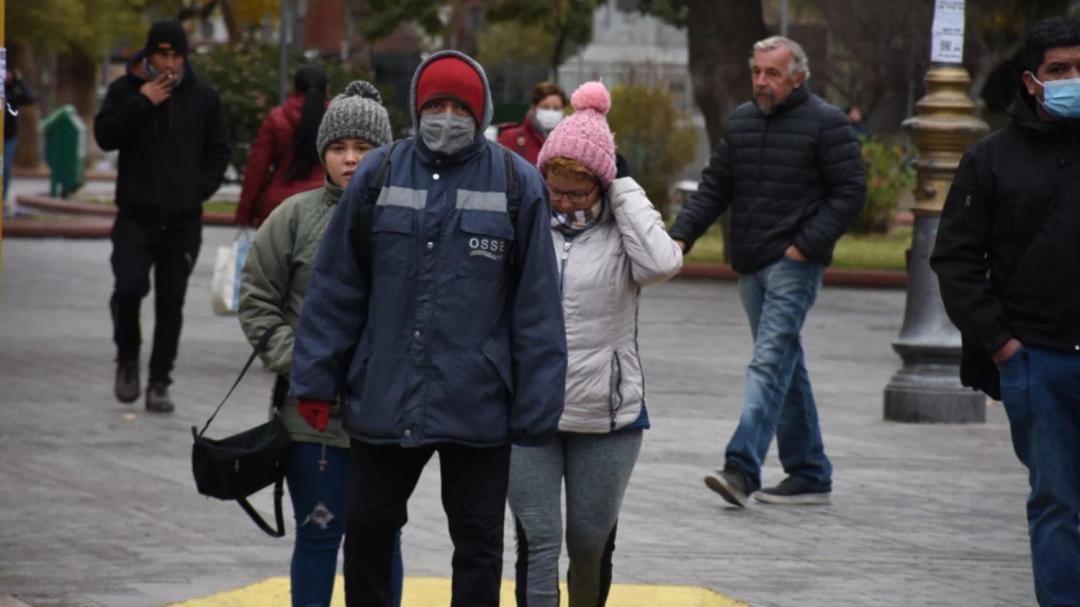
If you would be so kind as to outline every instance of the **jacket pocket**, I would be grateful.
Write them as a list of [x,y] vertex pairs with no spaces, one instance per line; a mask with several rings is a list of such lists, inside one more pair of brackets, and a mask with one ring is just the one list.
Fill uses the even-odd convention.
[[463,210],[460,215],[458,239],[454,244],[457,269],[460,274],[489,280],[500,280],[504,278],[511,258],[514,238],[514,230],[506,213],[491,211]]
[[372,229],[373,263],[373,273],[377,275],[385,275],[402,276],[408,273],[414,252],[413,238],[415,211],[407,208],[388,206],[380,206],[375,209]]
[[494,339],[489,339],[481,348],[482,355],[492,364],[512,398],[514,392],[514,382],[511,367],[510,355],[506,348]]

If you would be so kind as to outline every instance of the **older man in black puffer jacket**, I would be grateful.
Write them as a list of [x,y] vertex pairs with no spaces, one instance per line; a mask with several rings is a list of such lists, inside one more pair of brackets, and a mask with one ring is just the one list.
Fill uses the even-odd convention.
[[760,468],[775,433],[780,457],[787,476],[779,485],[762,490],[754,497],[765,503],[829,503],[831,488],[831,465],[826,457],[799,335],[805,318],[819,290],[824,269],[831,261],[834,245],[860,212],[866,198],[866,184],[857,136],[843,113],[808,90],[809,67],[805,53],[798,43],[777,35],[754,44],[751,64],[754,99],[735,109],[697,189],[669,232],[687,252],[699,236],[726,210],[731,209],[730,251],[733,267],[739,274],[740,295],[754,335],[754,354],[748,368],[745,401],[739,425],[727,448],[724,469],[705,477],[705,484],[735,506],[744,507],[749,495],[761,488]]

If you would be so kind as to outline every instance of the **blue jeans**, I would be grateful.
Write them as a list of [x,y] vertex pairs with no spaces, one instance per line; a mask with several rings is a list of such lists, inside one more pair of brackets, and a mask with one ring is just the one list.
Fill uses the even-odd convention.
[[[286,470],[286,477],[296,522],[296,538],[290,571],[293,607],[325,607],[330,605],[337,565],[337,556],[344,532],[345,498],[349,456],[348,449],[327,446],[324,453],[322,444],[296,442],[291,448]],[[398,529],[394,549],[391,586],[394,606],[400,606],[403,580],[403,569],[400,546],[400,529]]]
[[747,369],[745,400],[739,424],[727,447],[725,469],[735,468],[745,476],[747,493],[760,489],[762,464],[774,435],[777,439],[780,460],[787,474],[804,478],[823,490],[831,490],[831,465],[825,454],[814,400],[801,346],[800,330],[820,288],[824,266],[783,258],[757,272],[740,276],[739,283],[741,300],[748,317],[754,341],[753,357]]
[[1036,594],[1040,605],[1080,605],[1080,353],[1054,351],[1028,346],[1000,364],[1002,398],[1009,419],[1014,450],[1022,463],[1028,468],[1031,491],[1027,503],[1027,508]]

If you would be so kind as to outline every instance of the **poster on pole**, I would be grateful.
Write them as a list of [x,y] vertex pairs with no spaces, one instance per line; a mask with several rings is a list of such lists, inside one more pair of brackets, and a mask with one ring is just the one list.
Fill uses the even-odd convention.
[[964,37],[964,20],[965,4],[964,0],[935,0],[935,9],[932,30],[931,62],[962,64]]

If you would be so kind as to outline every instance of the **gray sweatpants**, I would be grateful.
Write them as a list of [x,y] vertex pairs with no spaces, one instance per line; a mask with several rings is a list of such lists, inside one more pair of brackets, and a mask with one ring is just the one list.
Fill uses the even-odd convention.
[[642,430],[632,430],[605,434],[559,433],[550,444],[539,447],[513,447],[510,468],[509,503],[514,516],[517,538],[516,595],[518,607],[559,607],[558,568],[562,537],[561,489],[565,477],[566,493],[566,538],[569,558],[568,585],[570,607],[592,607],[605,605],[612,578],[611,563],[618,515],[626,488],[641,447]]

